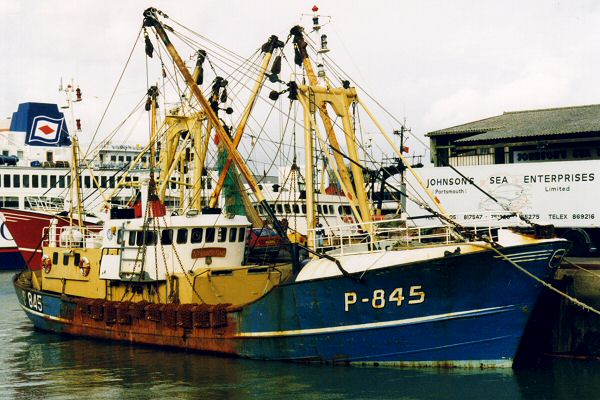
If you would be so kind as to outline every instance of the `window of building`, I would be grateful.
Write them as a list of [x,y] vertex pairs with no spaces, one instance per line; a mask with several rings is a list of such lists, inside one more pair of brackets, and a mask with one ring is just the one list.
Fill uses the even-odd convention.
[[110,159],[112,162],[116,162],[117,158],[116,159],[116,155],[111,155]]
[[119,156],[118,159],[121,163],[122,162],[124,161],[124,156]]

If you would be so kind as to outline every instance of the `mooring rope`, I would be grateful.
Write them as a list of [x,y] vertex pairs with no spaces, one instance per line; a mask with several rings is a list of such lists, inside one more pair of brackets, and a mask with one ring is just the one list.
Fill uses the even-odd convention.
[[498,249],[490,244],[490,248],[495,252],[503,259],[509,263],[528,276],[535,280],[542,285],[552,291],[567,299],[576,305],[577,305],[588,311],[592,312],[600,316],[600,311],[589,305],[561,291],[525,269],[505,255]]
[[595,273],[579,265],[574,263],[566,258],[564,258],[563,261],[572,266],[585,272],[597,278],[600,278],[600,274]]

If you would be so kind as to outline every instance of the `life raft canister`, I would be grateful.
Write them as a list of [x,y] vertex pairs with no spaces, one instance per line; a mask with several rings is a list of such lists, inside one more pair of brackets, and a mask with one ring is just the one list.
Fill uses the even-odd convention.
[[50,272],[52,268],[52,262],[51,258],[47,255],[43,255],[42,258],[41,263],[43,271],[47,274],[50,273]]

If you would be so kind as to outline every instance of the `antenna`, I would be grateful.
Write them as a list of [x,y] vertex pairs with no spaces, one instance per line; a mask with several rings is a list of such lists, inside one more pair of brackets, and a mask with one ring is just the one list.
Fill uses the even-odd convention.
[[317,75],[320,79],[324,79],[326,75],[324,68],[324,63],[323,56],[331,50],[328,47],[327,34],[320,34],[322,26],[320,23],[320,18],[329,16],[323,16],[318,14],[319,9],[317,5],[312,6],[313,15],[312,13],[313,30],[318,39],[316,43],[320,43],[320,47],[317,51]]

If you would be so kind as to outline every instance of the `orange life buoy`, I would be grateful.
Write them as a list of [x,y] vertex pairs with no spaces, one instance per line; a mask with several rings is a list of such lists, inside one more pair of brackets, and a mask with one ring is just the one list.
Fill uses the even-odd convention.
[[79,266],[79,270],[81,274],[83,277],[87,277],[89,274],[91,268],[90,267],[90,263],[87,257],[83,257],[80,261]]
[[44,273],[49,274],[52,268],[52,261],[48,255],[43,255],[41,262]]

